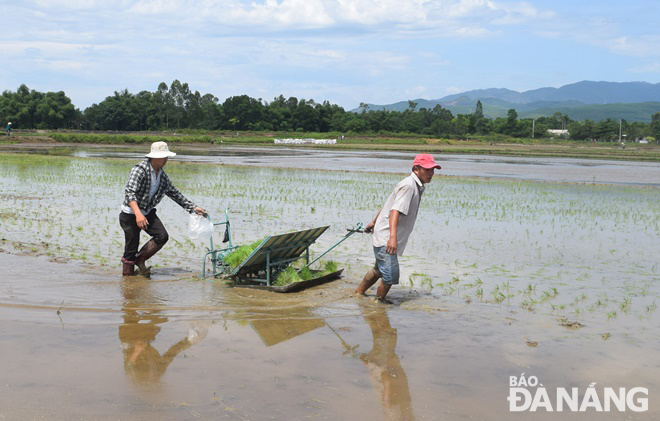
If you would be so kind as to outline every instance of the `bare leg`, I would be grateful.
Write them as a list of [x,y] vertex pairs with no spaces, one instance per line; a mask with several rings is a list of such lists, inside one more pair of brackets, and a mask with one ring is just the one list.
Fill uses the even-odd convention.
[[377,292],[377,298],[379,301],[383,301],[387,302],[385,298],[391,287],[391,284],[387,284],[383,282],[381,282],[378,287]]
[[356,294],[364,295],[368,289],[376,283],[380,277],[380,274],[376,272],[372,267],[364,277],[362,281],[355,291]]

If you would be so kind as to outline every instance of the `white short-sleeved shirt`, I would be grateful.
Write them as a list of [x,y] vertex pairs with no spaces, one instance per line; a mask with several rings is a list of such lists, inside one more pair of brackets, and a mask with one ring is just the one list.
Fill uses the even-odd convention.
[[389,218],[391,210],[396,210],[400,212],[397,230],[397,255],[402,255],[415,223],[421,199],[424,189],[424,185],[414,173],[399,182],[381,210],[374,227],[373,236],[373,247],[379,247],[386,246],[390,236]]

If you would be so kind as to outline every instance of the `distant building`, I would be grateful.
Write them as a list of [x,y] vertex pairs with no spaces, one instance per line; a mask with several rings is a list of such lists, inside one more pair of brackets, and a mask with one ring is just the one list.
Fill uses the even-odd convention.
[[568,137],[569,135],[569,131],[565,129],[548,129],[547,132],[549,135],[559,137]]

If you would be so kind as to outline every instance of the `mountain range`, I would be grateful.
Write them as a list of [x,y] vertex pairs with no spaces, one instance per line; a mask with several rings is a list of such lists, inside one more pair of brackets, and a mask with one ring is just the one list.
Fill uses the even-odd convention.
[[[548,87],[520,92],[502,88],[479,89],[451,95],[438,99],[428,100],[419,98],[411,101],[417,104],[416,109],[426,108],[431,109],[438,105],[449,110],[454,114],[471,114],[475,109],[477,100],[482,102],[484,115],[490,118],[505,117],[509,109],[515,109],[520,118],[547,116],[560,112],[575,120],[586,120],[599,121],[609,118],[631,121],[650,122],[653,114],[660,111],[660,83],[654,84],[643,82],[609,82],[583,81],[556,88]],[[368,104],[370,110],[404,111],[410,107],[408,100],[384,105]],[[358,112],[362,110],[358,108],[353,112]]]

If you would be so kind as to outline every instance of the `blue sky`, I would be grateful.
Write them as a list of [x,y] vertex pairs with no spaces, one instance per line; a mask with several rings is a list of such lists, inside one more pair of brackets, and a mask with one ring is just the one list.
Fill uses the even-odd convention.
[[14,91],[22,84],[39,91],[64,91],[81,110],[122,89],[155,91],[160,81],[169,84],[175,79],[189,84],[190,90],[214,94],[222,103],[227,97],[244,94],[269,101],[278,95],[332,102],[351,110],[363,102],[382,104],[417,98],[434,99],[471,89],[506,88],[521,91],[549,86],[556,87],[584,80],[623,82],[633,81],[660,82],[660,0],[548,0],[516,1],[482,0],[207,0],[0,0],[2,19],[0,27],[0,89]]

